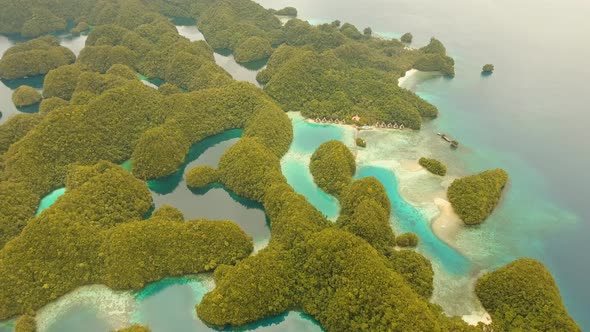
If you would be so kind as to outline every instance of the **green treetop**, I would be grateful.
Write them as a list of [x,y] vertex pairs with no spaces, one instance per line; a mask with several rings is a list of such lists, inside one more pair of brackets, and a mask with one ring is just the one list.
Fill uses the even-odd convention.
[[218,178],[217,171],[213,168],[209,166],[198,166],[193,168],[186,173],[186,181],[188,186],[192,188],[203,188],[215,182],[217,182]]
[[76,58],[73,52],[67,48],[60,46],[56,38],[52,36],[45,36],[16,45],[8,49],[4,54],[0,60],[0,78],[5,79],[14,79],[45,74],[49,71],[60,66],[73,63]]
[[23,137],[38,124],[40,123],[43,117],[38,114],[17,114],[6,121],[4,124],[0,125],[0,154],[5,153],[13,143],[15,143]]
[[487,73],[492,73],[494,70],[494,65],[492,64],[487,64],[483,66],[482,71],[482,72]]
[[430,172],[433,174],[442,176],[446,175],[447,169],[445,165],[436,159],[426,158],[425,159],[424,157],[419,159],[419,164],[425,168]]
[[489,312],[492,318],[492,327],[494,331],[530,331],[581,332],[580,328],[569,315],[561,299],[558,288],[551,274],[540,261],[532,259],[520,259],[494,271],[486,274],[477,281],[475,291],[484,308]]
[[235,48],[234,53],[235,60],[240,63],[244,63],[267,58],[271,55],[273,50],[271,45],[269,41],[261,37],[250,37],[242,42]]
[[447,193],[448,198],[455,211],[464,222],[469,225],[478,224],[484,221],[491,213],[501,198],[502,192],[508,180],[508,174],[501,169],[487,171],[474,175],[455,180],[449,187]]
[[16,107],[21,107],[28,106],[39,103],[42,99],[41,95],[38,91],[33,88],[29,86],[23,85],[14,90],[12,97],[12,100]]
[[415,233],[403,233],[405,234],[398,235],[396,239],[396,244],[401,247],[415,247],[417,246],[419,242],[419,238],[418,237]]
[[149,332],[151,331],[149,327],[144,326],[142,325],[136,324],[126,328],[117,330],[116,332]]
[[408,44],[412,42],[413,36],[412,34],[408,32],[401,36],[400,40],[405,43],[409,43]]
[[17,319],[14,332],[36,332],[37,330],[37,326],[36,321],[34,316],[28,315],[23,315]]
[[296,17],[298,13],[296,8],[292,7],[285,7],[275,12],[275,15],[286,16]]
[[356,169],[355,158],[351,151],[340,141],[333,140],[320,145],[312,155],[310,165],[310,169],[315,181],[321,189],[333,195],[339,196],[342,191],[351,181]]

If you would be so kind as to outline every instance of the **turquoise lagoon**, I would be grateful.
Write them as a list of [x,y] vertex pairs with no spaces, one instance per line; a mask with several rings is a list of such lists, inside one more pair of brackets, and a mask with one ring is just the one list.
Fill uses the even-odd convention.
[[288,182],[294,189],[298,193],[305,196],[309,202],[331,220],[335,220],[337,218],[340,208],[338,200],[317,187],[309,170],[309,164],[311,156],[318,146],[325,142],[332,140],[338,140],[343,142],[352,148],[354,144],[354,134],[350,131],[343,127],[312,123],[307,121],[298,113],[288,113],[289,117],[291,118],[294,130],[294,139],[287,154],[282,158],[281,163],[282,171]]
[[48,208],[61,196],[66,192],[65,187],[64,187],[56,189],[49,194],[42,198],[40,202],[37,210],[36,215],[38,215],[44,210]]
[[356,178],[376,177],[384,186],[391,202],[392,220],[393,228],[399,230],[398,234],[409,232],[416,233],[420,239],[420,247],[428,256],[442,264],[443,268],[452,273],[459,274],[463,274],[468,272],[470,268],[470,262],[459,252],[445,243],[435,236],[430,227],[430,223],[418,209],[406,201],[400,194],[396,177],[393,171],[383,167],[373,166],[361,166],[357,171]]

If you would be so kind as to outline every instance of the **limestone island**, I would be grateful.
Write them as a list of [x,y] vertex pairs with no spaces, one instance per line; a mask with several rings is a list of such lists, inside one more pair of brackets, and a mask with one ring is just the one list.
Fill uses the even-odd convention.
[[487,64],[482,67],[482,73],[489,74],[491,74],[494,70],[494,65],[492,64]]

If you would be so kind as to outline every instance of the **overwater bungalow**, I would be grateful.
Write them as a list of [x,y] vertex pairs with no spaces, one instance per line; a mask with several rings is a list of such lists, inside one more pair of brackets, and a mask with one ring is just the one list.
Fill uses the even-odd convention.
[[399,129],[404,129],[405,128],[403,124],[400,124]]
[[394,129],[398,129],[399,128],[397,123],[394,123],[393,127]]

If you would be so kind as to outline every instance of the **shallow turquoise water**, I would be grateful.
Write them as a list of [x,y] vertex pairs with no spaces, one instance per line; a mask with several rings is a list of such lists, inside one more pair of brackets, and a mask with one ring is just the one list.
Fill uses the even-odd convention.
[[[299,311],[290,311],[278,316],[265,319],[237,328],[226,328],[222,329],[210,327],[198,318],[196,314],[196,306],[202,299],[204,295],[214,287],[211,274],[203,274],[198,276],[181,278],[169,278],[150,284],[140,291],[134,293],[130,292],[114,293],[114,297],[131,298],[131,303],[127,306],[121,306],[116,299],[106,295],[99,297],[90,296],[93,300],[80,300],[69,304],[65,310],[61,310],[51,317],[51,322],[49,326],[42,326],[42,331],[51,332],[77,332],[81,331],[104,332],[113,330],[115,324],[122,325],[142,324],[149,326],[152,332],[223,331],[234,331],[301,332],[319,332],[324,331],[313,318]],[[0,327],[0,332],[13,331],[12,323]],[[117,320],[116,324],[112,319],[111,315],[117,315]],[[101,306],[91,301],[102,301]]]
[[289,114],[292,120],[294,134],[294,138],[289,150],[282,159],[281,163],[282,171],[288,182],[294,189],[298,193],[305,196],[310,203],[330,219],[334,220],[338,215],[340,208],[338,200],[322,190],[314,183],[313,178],[309,170],[309,163],[312,153],[323,143],[332,140],[338,140],[347,143],[349,139],[342,127],[306,122],[299,114]]
[[[209,290],[210,286],[201,278],[190,279],[186,278],[175,278],[160,281],[149,286],[136,295],[138,302],[137,309],[132,315],[133,322],[149,325],[153,332],[192,331],[220,331],[210,327],[197,318],[195,307]],[[231,328],[221,329],[225,331],[285,331],[304,331],[313,332],[322,330],[312,318],[300,312],[291,311],[279,316],[262,320],[256,323],[247,325],[238,329]]]
[[336,140],[343,141],[345,144],[347,138],[341,126],[339,126],[324,124],[318,124],[304,121],[302,117],[289,114],[292,118],[294,134],[294,138],[291,146],[289,152],[308,154],[311,155],[321,144],[331,140]]
[[391,203],[391,208],[393,220],[396,224],[393,228],[400,229],[403,233],[412,232],[417,234],[420,239],[419,247],[430,257],[441,263],[443,268],[447,271],[456,274],[464,274],[470,271],[470,261],[456,250],[450,247],[439,239],[431,230],[429,221],[425,218],[421,212],[402,198],[398,189],[398,184],[394,173],[387,169],[375,166],[362,166],[357,171],[356,178],[376,177],[384,186]]
[[65,193],[65,187],[61,188],[59,188],[55,190],[41,199],[40,203],[37,210],[36,215],[38,215],[44,210],[51,206],[59,197]]
[[314,183],[313,178],[309,170],[308,164],[295,159],[289,160],[284,159],[282,163],[282,171],[288,182],[293,188],[298,193],[305,196],[310,203],[317,209],[323,213],[327,218],[333,220],[337,218],[340,208],[339,203],[336,198],[326,193],[322,190]]
[[82,329],[86,332],[103,332],[111,330],[108,320],[99,318],[95,309],[90,305],[85,306],[77,307],[75,311],[71,311],[60,317],[60,318],[56,323],[51,325],[46,331],[49,332],[68,332],[81,331]]

